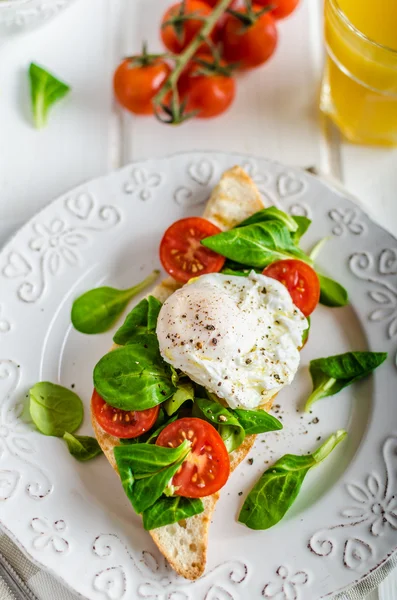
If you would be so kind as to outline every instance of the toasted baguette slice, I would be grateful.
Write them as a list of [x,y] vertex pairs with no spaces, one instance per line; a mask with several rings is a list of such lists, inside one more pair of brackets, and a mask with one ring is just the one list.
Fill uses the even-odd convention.
[[[194,580],[201,576],[205,569],[208,540],[209,524],[220,493],[216,493],[211,496],[203,498],[204,512],[177,523],[161,527],[150,531],[151,536],[162,553],[176,572],[185,578]],[[205,209],[203,217],[211,221],[223,230],[230,229],[259,210],[263,208],[262,198],[254,183],[244,170],[237,166],[224,173],[219,183],[214,189]],[[97,439],[103,451],[113,468],[117,471],[117,467],[114,455],[114,447],[119,444],[119,440],[105,432],[99,425],[91,411],[93,428]],[[151,294],[163,302],[181,285],[171,278],[167,278],[154,288]],[[247,455],[255,441],[255,434],[247,437],[241,446],[230,455],[231,469],[233,471]],[[262,408],[269,410],[272,404],[272,399]]]

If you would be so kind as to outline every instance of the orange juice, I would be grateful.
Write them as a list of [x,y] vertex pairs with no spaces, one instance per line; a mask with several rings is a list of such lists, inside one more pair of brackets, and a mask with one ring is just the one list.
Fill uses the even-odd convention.
[[333,119],[347,138],[352,142],[368,144],[397,145],[397,0],[325,0],[325,36],[327,55],[321,98],[321,109]]

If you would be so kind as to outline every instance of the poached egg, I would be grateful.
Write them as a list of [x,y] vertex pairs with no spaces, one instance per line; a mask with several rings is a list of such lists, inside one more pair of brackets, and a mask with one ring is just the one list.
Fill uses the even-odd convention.
[[300,358],[299,349],[302,344],[302,335],[308,324],[306,318],[294,304],[286,287],[276,280],[252,271],[248,277],[233,276],[216,273],[201,276],[174,292],[164,303],[160,311],[156,330],[161,354],[165,361],[186,374],[194,381],[222,399],[232,408],[255,408],[265,403],[285,385],[290,384],[296,374]]

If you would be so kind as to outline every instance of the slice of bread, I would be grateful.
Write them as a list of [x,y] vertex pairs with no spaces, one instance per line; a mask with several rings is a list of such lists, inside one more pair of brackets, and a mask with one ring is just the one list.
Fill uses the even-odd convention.
[[[220,493],[203,498],[204,512],[177,523],[161,527],[150,531],[151,536],[162,553],[176,572],[185,578],[194,580],[201,576],[205,569],[208,540],[209,524]],[[255,184],[244,170],[237,166],[225,172],[218,184],[214,189],[203,213],[203,217],[211,221],[223,230],[229,229],[263,208],[262,198]],[[106,433],[99,425],[91,411],[93,429],[100,446],[113,468],[117,471],[117,467],[114,455],[114,447],[120,443],[118,439]],[[163,302],[181,285],[171,278],[167,278],[152,290],[151,294]],[[255,441],[255,434],[246,438],[241,446],[230,455],[231,468],[232,472],[247,455]],[[269,410],[272,404],[271,400],[262,408]]]

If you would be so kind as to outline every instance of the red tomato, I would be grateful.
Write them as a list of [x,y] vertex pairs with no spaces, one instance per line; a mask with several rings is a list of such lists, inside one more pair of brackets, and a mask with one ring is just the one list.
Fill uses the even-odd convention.
[[[224,112],[232,103],[234,99],[236,88],[235,81],[231,75],[223,74],[220,68],[220,72],[211,72],[210,69],[206,69],[206,74],[200,75],[199,73],[204,68],[196,62],[192,61],[180,79],[178,87],[181,99],[187,101],[185,112],[197,111],[197,117],[202,118],[209,118],[214,117]],[[208,54],[200,54],[194,58],[204,61],[210,65],[214,63],[214,58]],[[225,68],[228,64],[224,61],[220,61],[220,67]]]
[[196,418],[182,418],[168,425],[160,434],[156,442],[157,445],[168,447],[178,447],[186,438],[192,442],[192,450],[178,472],[173,477],[172,484],[178,488],[174,494],[192,498],[208,496],[215,493],[225,485],[230,473],[230,462],[228,452],[222,439],[214,427],[206,421]]
[[[254,23],[250,25],[246,25],[239,20],[236,16],[229,14],[225,22],[222,33],[223,56],[229,63],[239,63],[241,69],[253,68],[265,63],[271,56],[274,52],[277,44],[277,31],[273,17],[269,13],[265,13],[257,18]],[[262,7],[254,5],[253,12],[257,13]],[[247,8],[237,11],[243,15],[247,14]]]
[[94,390],[91,401],[91,405],[94,416],[101,427],[109,434],[119,438],[134,438],[139,436],[152,428],[157,418],[159,411],[159,406],[145,410],[139,411],[126,411],[115,408],[106,403],[98,393]]
[[300,0],[255,0],[256,4],[262,6],[267,6],[272,5],[274,8],[270,11],[272,15],[275,19],[282,19],[290,15],[294,11],[298,4]]
[[117,68],[114,75],[114,89],[117,100],[123,107],[136,114],[153,114],[153,109],[152,100],[167,79],[171,72],[170,66],[162,59],[155,59],[151,61],[149,65],[143,66],[138,63],[134,64],[134,59],[125,59]]
[[219,228],[205,219],[198,217],[188,217],[180,220],[171,225],[166,231],[160,243],[160,260],[165,270],[175,279],[180,282],[185,283],[191,278],[208,273],[219,272],[222,268],[225,262],[225,258],[201,245],[201,240],[205,238],[221,232]]
[[[204,2],[213,7],[215,7],[217,3],[218,5],[219,0],[203,0]],[[238,0],[233,0],[229,6],[227,7],[229,8],[233,8],[237,4]]]
[[309,316],[314,310],[319,302],[320,294],[320,284],[318,276],[311,266],[302,261],[294,259],[288,260],[279,260],[264,269],[263,274],[269,277],[276,279],[286,286],[291,296],[294,303],[302,312],[305,316]]
[[[173,5],[163,14],[161,29],[161,37],[164,44],[172,53],[181,53],[198,33],[203,25],[203,21],[199,19],[189,17],[193,12],[195,16],[207,17],[212,11],[208,4],[199,0],[186,0],[184,13],[181,1]],[[181,28],[181,36],[178,35],[178,24]]]

